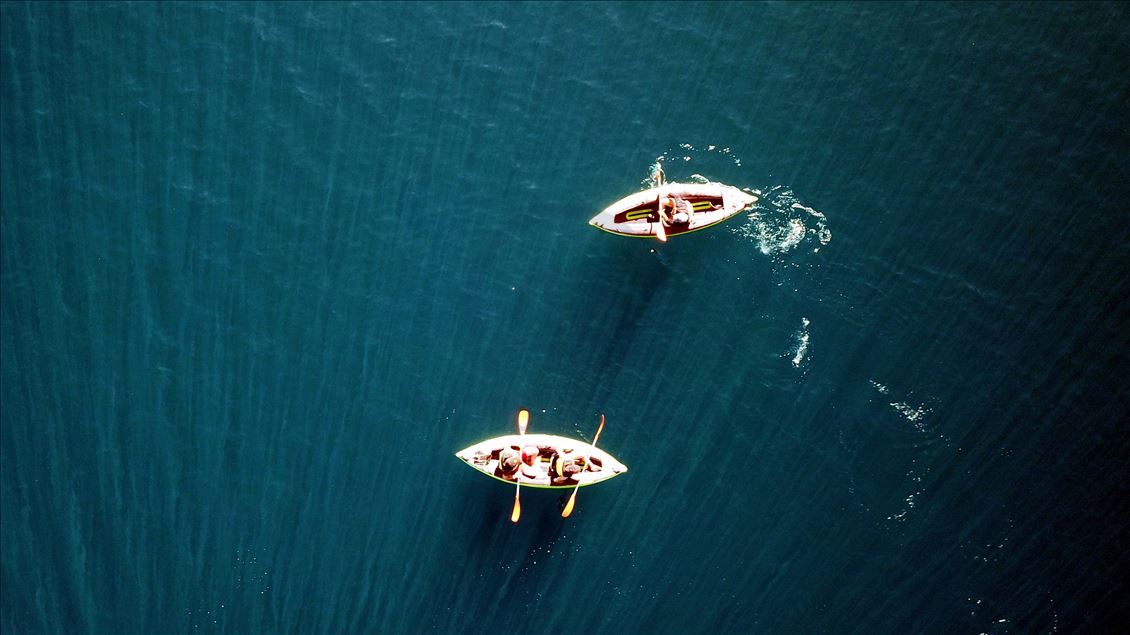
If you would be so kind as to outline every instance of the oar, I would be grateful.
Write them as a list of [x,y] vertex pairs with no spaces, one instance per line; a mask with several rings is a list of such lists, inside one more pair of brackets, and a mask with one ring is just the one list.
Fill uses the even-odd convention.
[[[512,512],[511,519],[511,523],[517,523],[519,519],[521,511],[519,498],[520,490],[521,466],[515,476],[516,476],[516,489],[514,505]],[[520,435],[524,435],[527,428],[529,416],[529,410],[523,409],[518,412],[518,426]]]
[[[580,484],[578,483],[570,497],[570,498],[562,512],[562,518],[568,517],[572,512],[574,507],[577,494],[579,490]],[[595,449],[596,445],[605,422],[605,417],[602,413],[599,426],[591,446]],[[588,459],[591,460],[591,452]]]
[[657,214],[659,218],[656,228],[656,235],[659,241],[665,243],[667,239],[666,231],[663,222],[663,199],[662,188],[660,188],[660,192],[657,196]]

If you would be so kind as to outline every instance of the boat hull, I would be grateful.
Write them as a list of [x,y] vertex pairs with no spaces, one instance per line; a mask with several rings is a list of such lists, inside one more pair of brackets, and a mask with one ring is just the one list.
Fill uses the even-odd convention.
[[[583,487],[602,482],[626,472],[628,468],[608,453],[585,442],[555,435],[535,434],[519,435],[515,434],[490,439],[465,448],[454,455],[464,463],[479,472],[496,480],[512,485],[516,481],[496,475],[495,470],[498,464],[497,451],[509,447],[519,448],[532,445],[538,447],[553,447],[569,454],[588,456],[598,459],[602,465],[602,469],[597,472],[586,471],[576,476],[576,482],[562,485],[552,485],[547,475],[542,478],[532,479],[526,476],[521,477],[521,486],[549,489],[571,489],[578,486]],[[546,471],[548,461],[544,457],[539,458],[542,473]],[[494,454],[495,458],[482,459],[483,455]]]
[[719,223],[747,209],[756,203],[757,197],[732,186],[716,183],[669,183],[659,188],[654,188],[632,194],[609,206],[590,220],[589,224],[602,230],[619,235],[644,238],[656,238],[659,223],[658,200],[660,193],[676,195],[689,201],[695,209],[688,224],[673,224],[665,228],[667,236],[674,236],[693,232]]

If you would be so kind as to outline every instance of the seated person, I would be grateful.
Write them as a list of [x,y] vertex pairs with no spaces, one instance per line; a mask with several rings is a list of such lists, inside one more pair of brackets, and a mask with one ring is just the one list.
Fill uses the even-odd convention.
[[[674,224],[689,224],[693,210],[693,205],[685,199],[676,195],[670,195],[663,197],[659,207],[659,213],[661,221],[665,227],[669,227]],[[670,208],[671,214],[667,213]]]
[[499,461],[494,473],[496,477],[504,478],[508,480],[515,480],[519,469],[522,464],[520,452],[511,448],[505,448],[499,454]]
[[576,476],[584,470],[584,458],[579,456],[574,456],[571,452],[567,451],[562,453],[555,452],[550,458],[549,471],[550,481],[552,485],[574,485],[578,483]]
[[523,476],[527,478],[534,479],[542,478],[546,476],[545,472],[540,465],[540,457],[541,451],[538,447],[532,446],[526,446],[521,451],[521,471]]
[[689,224],[693,210],[693,206],[687,199],[675,196],[675,211],[671,221],[676,224]]

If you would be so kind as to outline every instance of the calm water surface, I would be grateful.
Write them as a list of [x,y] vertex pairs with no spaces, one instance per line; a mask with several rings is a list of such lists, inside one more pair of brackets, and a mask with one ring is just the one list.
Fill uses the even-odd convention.
[[[491,633],[514,628],[537,633],[1110,633],[1127,626],[1127,432],[1130,231],[1126,211],[1130,22],[1125,4],[177,3],[7,3],[0,5],[0,629],[5,633]],[[582,492],[572,518],[560,519],[560,494],[525,490],[521,524],[508,523],[512,491],[459,465],[453,451],[512,430],[520,406],[532,408],[531,430],[591,439],[601,412],[609,418],[599,443],[632,468],[628,475]],[[585,224],[598,210],[639,188],[657,157],[673,181],[705,177],[759,193],[757,208],[721,226],[661,245],[607,235]]]

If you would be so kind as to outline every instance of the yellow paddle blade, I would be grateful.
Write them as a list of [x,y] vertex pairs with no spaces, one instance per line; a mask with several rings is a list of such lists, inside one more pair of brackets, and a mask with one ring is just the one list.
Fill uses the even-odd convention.
[[519,496],[520,494],[521,474],[519,473],[515,475],[516,481],[515,498],[514,505],[511,516],[511,522],[516,523],[518,522],[521,512]]
[[521,409],[518,414],[518,426],[520,434],[525,434],[528,423],[529,417],[529,411],[525,409]]
[[[577,494],[580,486],[578,485],[574,490],[562,512],[562,517],[564,518],[569,517],[573,510]],[[605,424],[605,416],[602,412],[600,423],[592,444],[594,449]]]
[[574,490],[562,512],[562,517],[565,518],[569,517],[573,510],[579,486],[574,489]]

